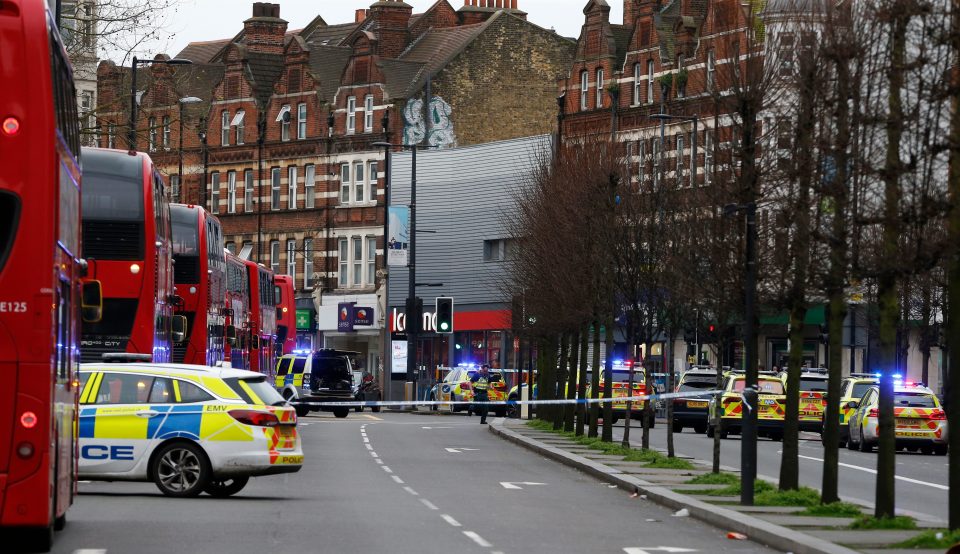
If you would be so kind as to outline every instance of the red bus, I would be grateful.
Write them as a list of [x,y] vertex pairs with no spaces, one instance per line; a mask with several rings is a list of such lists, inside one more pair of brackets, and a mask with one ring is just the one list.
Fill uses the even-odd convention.
[[248,274],[248,280],[251,301],[250,306],[250,370],[263,373],[272,376],[275,371],[275,365],[277,357],[275,346],[276,334],[276,308],[274,284],[274,277],[271,271],[254,262],[245,260]]
[[171,362],[213,366],[224,359],[226,263],[221,225],[218,219],[202,207],[190,205],[172,204],[170,208],[173,248],[173,272],[176,295],[183,300],[176,309],[178,314],[185,316],[188,330],[187,340],[173,345]]
[[224,346],[225,352],[224,359],[230,362],[231,367],[241,369],[250,369],[249,353],[250,331],[250,289],[246,265],[244,261],[229,251],[225,251],[226,267],[226,284],[225,303],[227,338]]
[[295,317],[296,303],[294,295],[294,277],[287,275],[276,275],[274,279],[276,295],[277,313],[277,332],[278,356],[293,353],[296,347],[296,324]]
[[[80,278],[85,266],[80,259],[80,143],[78,114],[72,71],[52,17],[42,0],[4,0],[0,6],[0,83],[0,210],[0,379],[0,528],[28,549],[44,551],[51,549],[54,529],[61,529],[75,493],[77,461],[74,433],[77,411],[78,332],[81,303]],[[89,283],[92,304],[83,314],[93,319],[100,317],[96,307],[97,283]]]
[[169,209],[162,180],[150,157],[145,153],[84,147],[82,207],[83,254],[90,266],[91,275],[103,283],[103,318],[97,323],[83,325],[81,340],[81,359],[85,362],[100,361],[104,353],[132,353],[148,355],[153,362],[169,362],[174,334],[182,341],[183,317],[173,318],[173,306],[180,301],[173,293],[172,253]]

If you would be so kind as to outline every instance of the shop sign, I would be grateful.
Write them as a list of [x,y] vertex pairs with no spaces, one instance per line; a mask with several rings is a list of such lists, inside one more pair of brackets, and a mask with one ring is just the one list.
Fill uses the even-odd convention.
[[337,328],[338,332],[350,332],[354,331],[354,302],[338,303]]
[[404,267],[408,265],[409,261],[409,228],[410,214],[409,207],[405,206],[390,206],[389,211],[388,228],[389,236],[387,252],[387,265],[390,267]]
[[371,307],[353,306],[353,325],[358,326],[373,326],[373,308]]
[[308,331],[313,329],[312,320],[312,311],[308,309],[296,309],[296,326],[297,330]]
[[[394,308],[392,314],[392,331],[399,333],[405,332],[406,328],[406,314]],[[436,313],[424,311],[420,332],[432,332],[435,330],[436,322]]]

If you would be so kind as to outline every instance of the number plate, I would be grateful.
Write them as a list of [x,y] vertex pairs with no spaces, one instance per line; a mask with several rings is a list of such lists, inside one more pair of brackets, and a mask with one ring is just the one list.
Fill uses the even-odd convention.
[[909,418],[896,418],[896,426],[904,428],[920,428],[920,423],[918,420]]
[[770,406],[775,406],[777,403],[777,401],[773,399],[764,399],[760,401],[763,405]]
[[688,401],[687,403],[687,407],[692,408],[706,408],[709,402],[705,401]]

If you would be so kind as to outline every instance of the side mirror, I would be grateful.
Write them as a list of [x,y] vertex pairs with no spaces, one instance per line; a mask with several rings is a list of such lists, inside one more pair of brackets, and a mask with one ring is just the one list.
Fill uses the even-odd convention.
[[231,347],[236,347],[238,344],[236,329],[234,325],[227,325],[226,328],[226,338],[228,342]]
[[844,407],[851,408],[857,408],[859,404],[859,402],[855,400],[854,400],[847,402]]
[[186,339],[188,329],[187,328],[187,320],[185,316],[181,315],[174,315],[172,318],[172,328],[171,337],[173,342],[178,344],[183,343]]
[[83,322],[94,323],[99,322],[102,318],[103,301],[102,296],[102,283],[98,280],[92,280],[82,282],[81,305],[81,313]]

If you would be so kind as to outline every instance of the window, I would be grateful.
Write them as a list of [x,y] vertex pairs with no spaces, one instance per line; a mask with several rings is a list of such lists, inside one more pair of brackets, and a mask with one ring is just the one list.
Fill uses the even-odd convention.
[[791,33],[782,33],[779,38],[779,75],[782,77],[792,77],[794,73],[795,55],[795,36]]
[[366,241],[367,243],[367,256],[366,261],[367,267],[366,276],[368,285],[376,285],[376,237],[367,237]]
[[219,213],[220,176],[219,172],[213,172],[211,175],[211,198],[210,211],[213,213]]
[[712,133],[708,132],[705,132],[704,163],[704,186],[710,185],[714,169],[714,139]]
[[369,184],[369,198],[370,202],[376,202],[377,194],[377,181],[378,177],[377,170],[377,162],[374,161],[369,162],[367,179]]
[[228,171],[227,175],[228,179],[228,187],[227,213],[231,214],[236,213],[236,171]]
[[338,246],[338,256],[339,264],[338,283],[340,287],[346,287],[348,283],[348,265],[349,261],[348,240],[345,238],[340,238]]
[[354,164],[354,177],[355,199],[356,202],[362,202],[365,200],[364,193],[364,162]]
[[642,103],[641,94],[641,79],[642,77],[641,64],[637,62],[634,66],[634,83],[633,98],[632,102],[634,105],[638,105]]
[[507,259],[509,248],[509,239],[492,239],[492,240],[483,240],[483,257],[484,261],[502,261]]
[[148,119],[148,151],[154,151],[156,147],[157,135],[156,120],[153,116]]
[[225,243],[225,249],[229,251],[233,254],[235,255],[237,251],[236,248],[236,243],[231,241],[229,241]]
[[341,204],[348,204],[350,200],[350,164],[341,164],[341,191],[340,200]]
[[355,237],[352,239],[353,247],[353,269],[352,284],[355,286],[360,286],[362,282],[363,242],[360,237]]
[[646,146],[646,142],[643,140],[639,140],[637,144],[637,153],[639,162],[638,165],[638,182],[643,184],[646,180],[646,176],[644,170],[646,167],[645,150]]
[[313,269],[314,265],[313,256],[313,248],[312,239],[304,239],[303,243],[304,257],[304,273],[303,277],[304,289],[312,289],[313,285]]
[[370,95],[365,96],[364,115],[364,126],[365,132],[373,132],[374,105],[374,97]]
[[281,172],[280,168],[276,167],[271,169],[271,210],[280,210],[280,190]]
[[[677,98],[683,98],[685,95],[686,81],[681,81],[675,80],[676,89],[677,93]],[[684,58],[681,53],[677,58],[676,66],[678,74],[679,77],[679,72],[684,70],[683,65]]]
[[660,181],[661,168],[660,164],[661,160],[661,146],[660,139],[652,139],[653,163],[653,184],[654,188],[658,188]]
[[162,139],[163,149],[170,149],[171,128],[170,123],[170,116],[164,116],[163,119]]
[[229,111],[225,110],[221,112],[221,145],[226,146],[230,144],[230,116]]
[[304,191],[305,189],[305,208],[315,208],[315,165],[305,165]]
[[245,111],[242,109],[238,109],[232,123],[235,128],[236,145],[240,145],[244,144],[244,131]]
[[347,100],[347,111],[346,134],[354,134],[356,126],[356,97],[350,96]]
[[281,125],[281,141],[290,141],[290,122],[291,118],[290,113],[290,105],[284,105],[281,109],[279,118]]
[[597,109],[601,109],[603,106],[604,78],[604,70],[601,68],[596,71],[596,101],[595,105]]
[[253,170],[245,170],[244,175],[244,211],[248,213],[253,211],[254,176]]
[[581,92],[580,103],[580,109],[583,111],[587,110],[588,106],[589,82],[589,77],[588,72],[585,70],[581,72],[580,94]]
[[116,126],[113,122],[108,123],[107,140],[107,148],[115,148],[115,144]]
[[288,166],[288,208],[294,211],[297,207],[297,180],[298,174],[296,166]]
[[97,393],[96,404],[143,404],[148,403],[153,384],[154,377],[121,373],[104,373]]
[[654,87],[655,67],[654,60],[650,59],[647,63],[647,103],[652,103],[655,101],[654,92]]
[[171,196],[173,202],[179,202],[180,194],[180,175],[172,175],[170,178]]
[[676,139],[676,145],[677,183],[678,187],[682,187],[684,178],[685,167],[684,166],[684,138],[683,134],[677,134]]
[[197,386],[189,382],[180,380],[173,381],[176,398],[176,403],[197,403],[209,401],[215,399],[210,394]]
[[712,49],[708,51],[707,60],[707,88],[712,91],[714,89],[716,81],[716,57],[715,50]]
[[307,138],[307,107],[306,103],[299,103],[298,106],[298,114],[297,118],[298,126],[298,130],[297,139],[303,139]]
[[276,240],[272,240],[270,243],[270,261],[271,269],[275,274],[279,274],[280,262],[280,243]]
[[287,240],[287,255],[286,274],[296,278],[296,240]]

